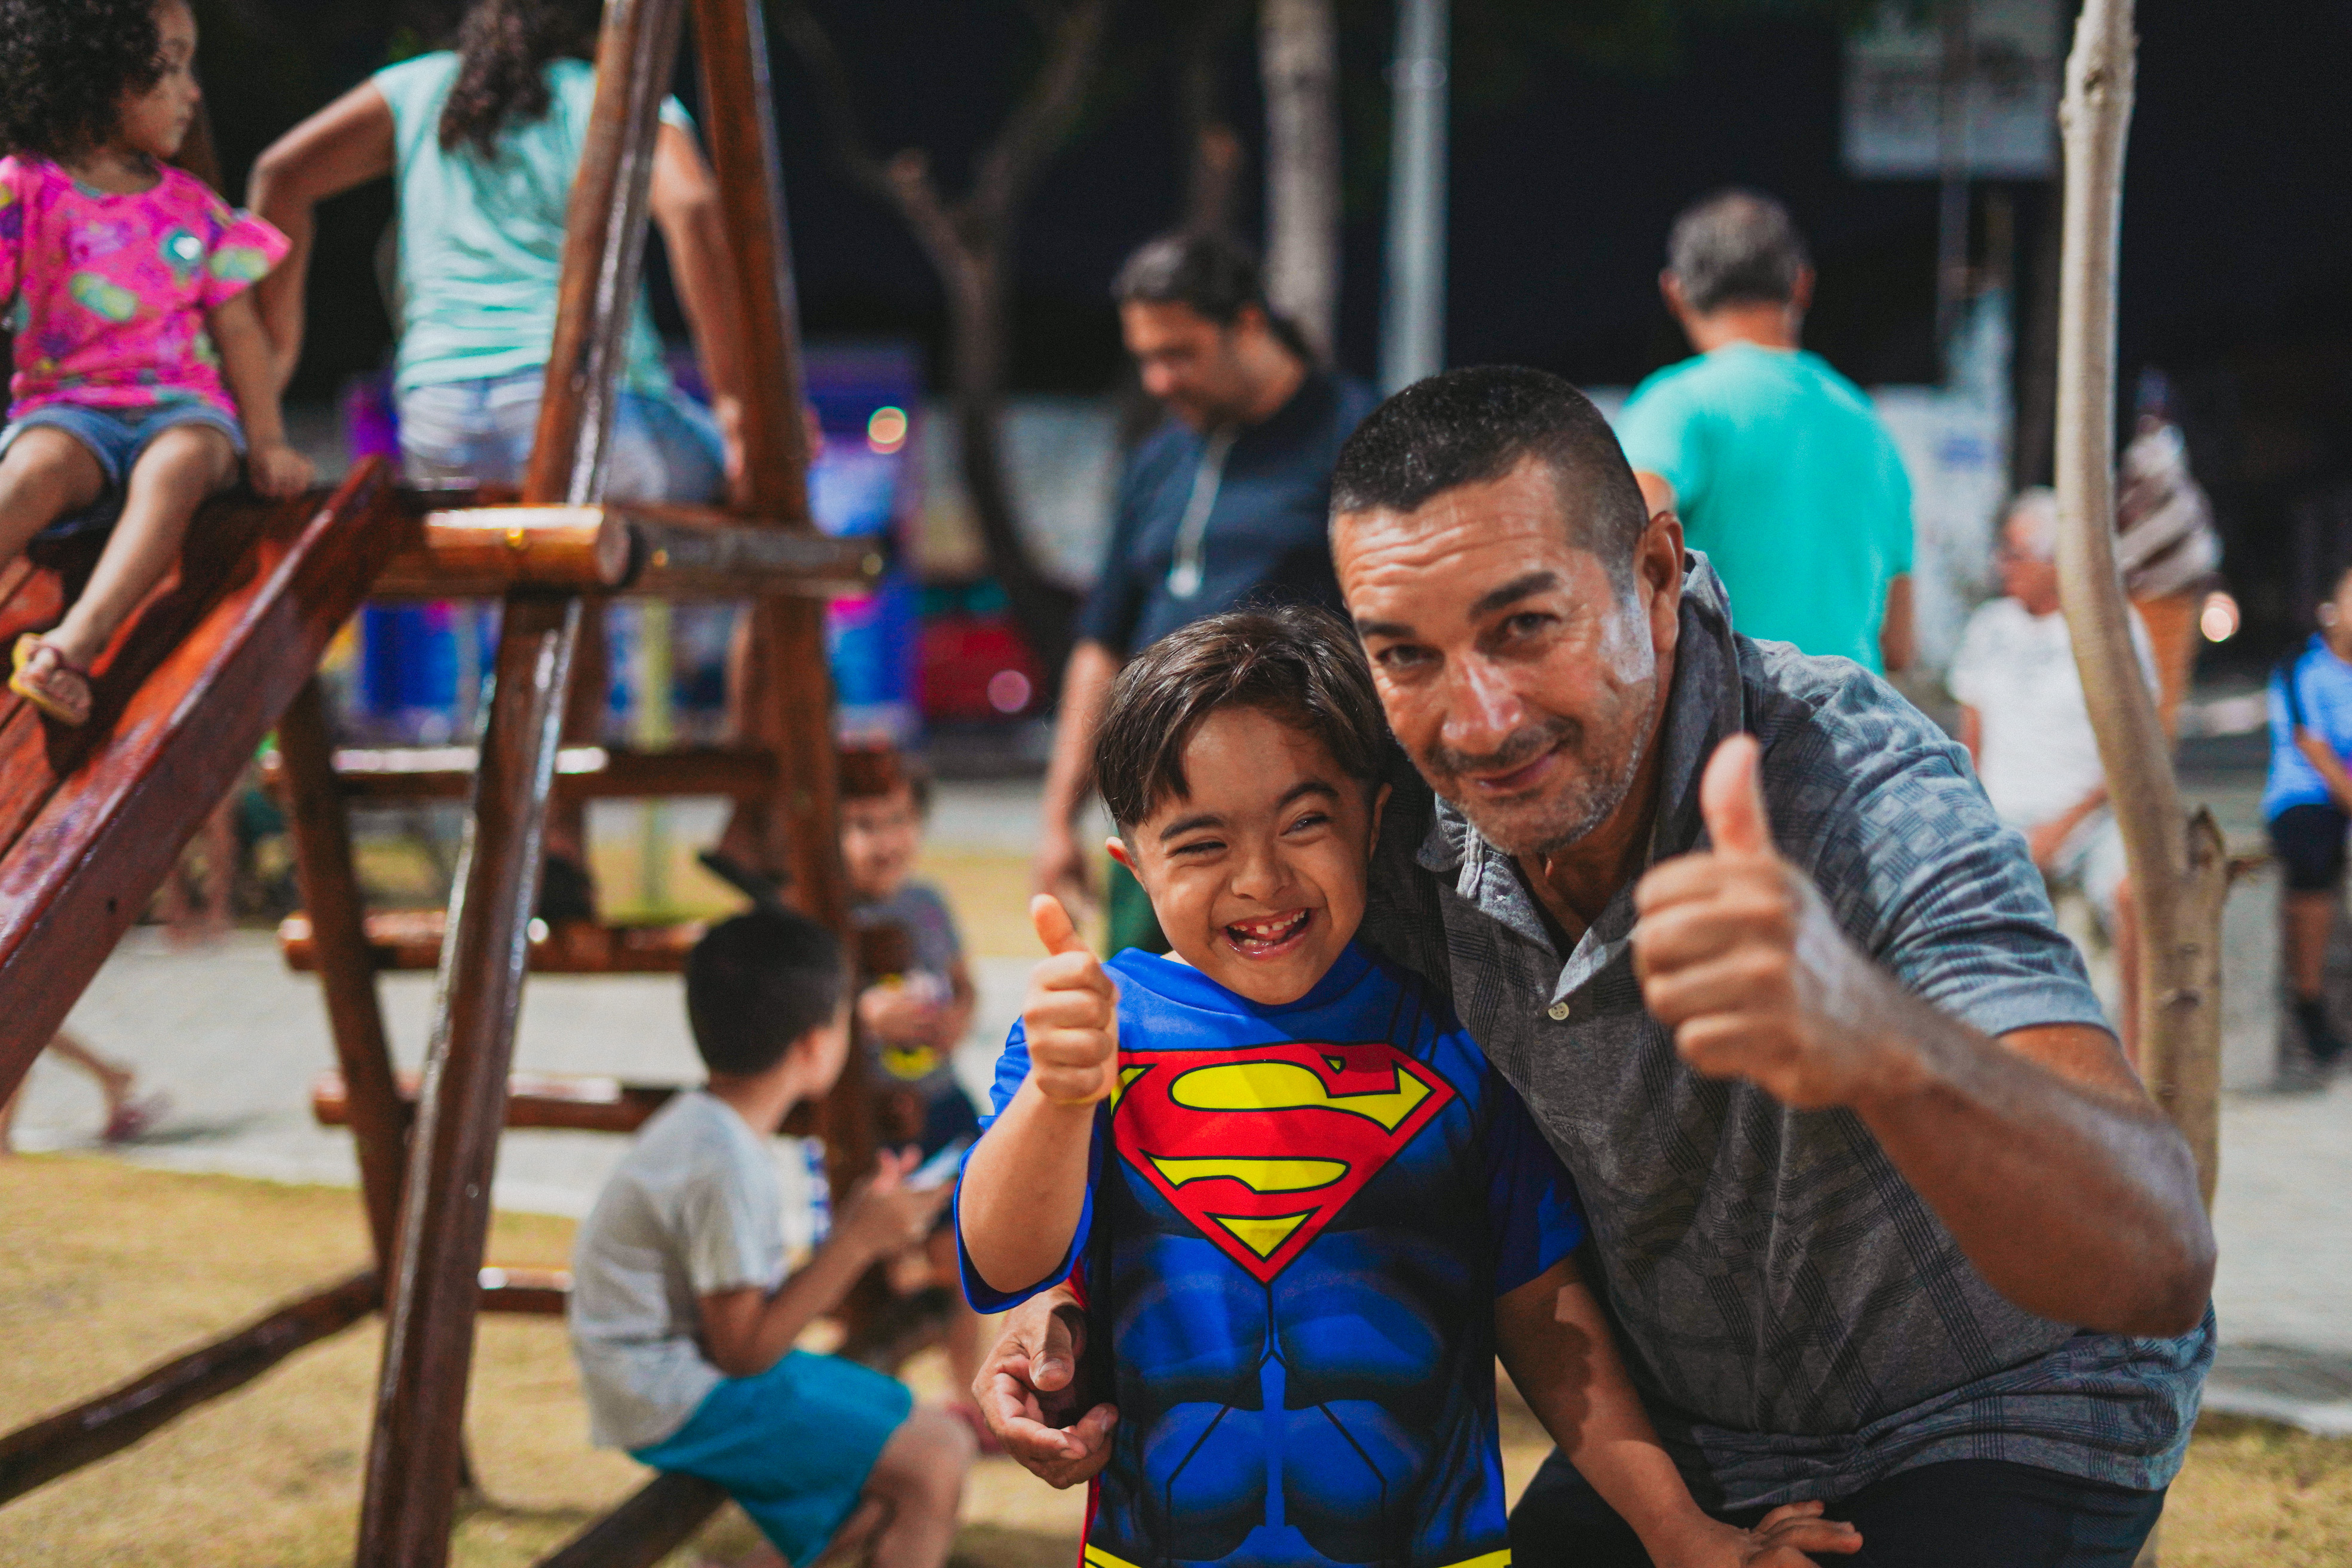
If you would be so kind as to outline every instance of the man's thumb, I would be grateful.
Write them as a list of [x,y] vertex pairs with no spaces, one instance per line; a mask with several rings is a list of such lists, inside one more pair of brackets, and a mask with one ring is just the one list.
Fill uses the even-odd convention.
[[1743,855],[1769,854],[1772,849],[1769,821],[1760,782],[1760,748],[1752,734],[1734,734],[1720,744],[1710,760],[1701,784],[1702,814],[1716,852]]
[[1030,912],[1034,931],[1050,955],[1089,951],[1060,900],[1052,895],[1040,893],[1032,898]]

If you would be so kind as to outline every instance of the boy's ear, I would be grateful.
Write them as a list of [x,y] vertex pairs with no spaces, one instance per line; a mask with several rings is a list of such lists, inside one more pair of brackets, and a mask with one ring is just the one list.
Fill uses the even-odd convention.
[[1115,834],[1107,838],[1105,847],[1111,858],[1132,874],[1140,875],[1133,855],[1120,836]]

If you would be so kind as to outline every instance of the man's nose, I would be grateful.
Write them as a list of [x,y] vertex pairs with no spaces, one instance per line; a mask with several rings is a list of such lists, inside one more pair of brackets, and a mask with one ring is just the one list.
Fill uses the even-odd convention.
[[1516,731],[1525,723],[1525,706],[1506,676],[1490,661],[1474,655],[1459,663],[1444,726],[1444,740],[1456,750],[1475,752],[1493,750],[1495,744]]

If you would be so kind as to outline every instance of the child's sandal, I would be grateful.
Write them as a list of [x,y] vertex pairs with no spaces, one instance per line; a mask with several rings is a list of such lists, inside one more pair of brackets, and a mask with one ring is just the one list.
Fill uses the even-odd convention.
[[[92,700],[89,673],[70,664],[57,647],[37,635],[28,633],[18,637],[12,653],[13,670],[8,688],[60,723],[77,728],[88,721]],[[50,661],[46,674],[36,673],[30,666],[41,654],[47,654]]]

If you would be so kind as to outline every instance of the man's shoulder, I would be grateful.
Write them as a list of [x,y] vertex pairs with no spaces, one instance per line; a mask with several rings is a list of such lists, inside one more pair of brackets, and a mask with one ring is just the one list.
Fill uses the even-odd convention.
[[1762,744],[1765,789],[1778,825],[1837,815],[1842,804],[1905,774],[1968,782],[1965,753],[1952,738],[1880,677],[1845,658],[1808,656],[1789,644],[1764,642],[1740,636],[1737,639],[1748,722]]

